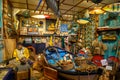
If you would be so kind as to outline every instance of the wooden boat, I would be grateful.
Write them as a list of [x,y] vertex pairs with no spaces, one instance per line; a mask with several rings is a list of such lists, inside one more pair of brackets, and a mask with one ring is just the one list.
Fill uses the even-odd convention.
[[[45,50],[45,54],[46,60],[49,66],[53,68],[59,72],[59,76],[64,77],[66,79],[78,80],[78,78],[81,79],[79,78],[86,80],[88,80],[89,77],[89,80],[94,80],[92,79],[96,80],[97,79],[93,79],[96,77],[97,73],[97,71],[94,71],[94,70],[90,72],[81,72],[76,70],[75,68],[79,67],[75,65],[74,59],[75,55],[72,53],[61,48],[53,46],[49,47],[48,46]],[[65,58],[69,58],[69,60],[71,60],[73,65],[69,64],[68,64],[66,69],[66,66],[60,66],[59,63],[60,61],[64,60],[65,56],[67,57]],[[68,55],[68,56],[65,55],[69,54],[70,54],[70,56]],[[71,55],[72,57],[71,59],[70,57]]]

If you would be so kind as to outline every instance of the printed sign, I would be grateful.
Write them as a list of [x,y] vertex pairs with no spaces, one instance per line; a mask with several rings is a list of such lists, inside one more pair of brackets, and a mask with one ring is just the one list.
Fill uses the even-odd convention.
[[112,70],[112,66],[106,66],[106,70]]
[[107,66],[108,65],[108,61],[105,59],[101,60],[102,67],[103,66]]
[[61,24],[60,31],[63,32],[68,32],[68,24]]

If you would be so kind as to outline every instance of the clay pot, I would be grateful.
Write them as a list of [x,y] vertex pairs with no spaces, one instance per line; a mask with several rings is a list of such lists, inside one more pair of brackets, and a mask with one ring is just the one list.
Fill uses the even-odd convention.
[[8,21],[7,23],[7,20],[4,19],[3,23],[4,21],[4,25],[7,25]]
[[8,13],[8,10],[5,8],[3,8],[3,12],[6,13]]
[[8,16],[7,14],[3,14],[3,18],[6,18],[7,20]]
[[[7,4],[3,4],[3,7],[6,8],[8,7]],[[7,0],[5,0],[5,1],[6,1]]]

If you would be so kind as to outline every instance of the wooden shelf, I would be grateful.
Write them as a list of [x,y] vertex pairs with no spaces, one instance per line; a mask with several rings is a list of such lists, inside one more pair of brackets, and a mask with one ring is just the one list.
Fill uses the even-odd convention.
[[97,28],[98,33],[100,31],[111,31],[116,30],[120,30],[120,28]]
[[[19,35],[22,37],[49,37],[53,35],[51,35]],[[69,36],[65,36],[55,35],[55,37],[67,37]]]

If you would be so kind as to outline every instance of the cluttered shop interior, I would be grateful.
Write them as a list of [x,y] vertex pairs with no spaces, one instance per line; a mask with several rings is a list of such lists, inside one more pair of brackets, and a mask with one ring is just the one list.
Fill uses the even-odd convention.
[[0,0],[0,80],[120,80],[120,22],[120,0]]

